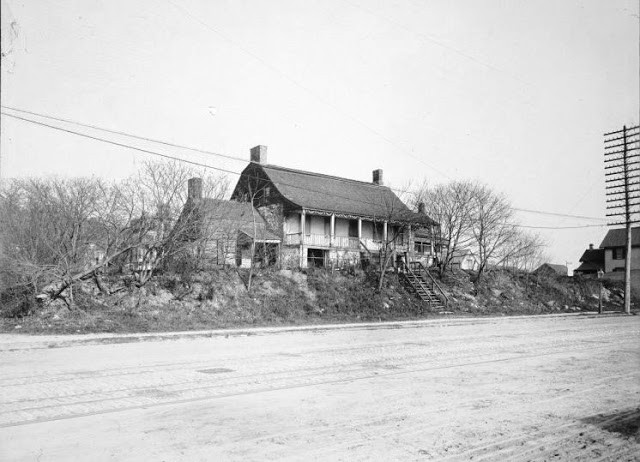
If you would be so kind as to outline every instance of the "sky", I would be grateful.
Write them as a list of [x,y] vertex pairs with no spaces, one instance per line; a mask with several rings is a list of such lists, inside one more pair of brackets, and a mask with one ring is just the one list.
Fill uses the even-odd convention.
[[[371,182],[371,170],[383,168],[385,183],[401,189],[426,181],[433,184],[466,179],[478,180],[509,196],[522,226],[563,228],[590,225],[586,228],[535,229],[547,242],[551,263],[569,264],[572,269],[589,243],[599,245],[606,232],[602,134],[639,123],[639,6],[637,0],[500,0],[304,0],[183,0],[128,1],[54,0],[2,0],[2,100],[3,105],[247,159],[251,146],[268,145],[269,163]],[[116,180],[132,174],[150,155],[2,116],[0,143],[0,179],[33,176],[97,176]],[[111,140],[237,172],[247,163],[110,135]],[[82,132],[105,137],[104,133],[80,128]],[[78,130],[77,126],[55,122],[57,126]]]

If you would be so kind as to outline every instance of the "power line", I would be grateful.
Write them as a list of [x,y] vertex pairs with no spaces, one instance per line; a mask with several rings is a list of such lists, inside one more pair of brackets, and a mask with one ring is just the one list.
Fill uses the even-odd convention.
[[577,215],[573,215],[560,213],[550,212],[537,210],[517,208],[514,207],[513,210],[522,212],[554,216],[572,218],[607,221],[606,219],[597,217],[593,217]]
[[592,228],[592,227],[596,228],[600,228],[608,226],[607,224],[603,224],[599,225],[590,225],[568,226],[561,226],[557,227],[551,226],[535,226],[517,225],[514,226],[521,228],[534,229],[551,229],[556,230],[569,229]]
[[68,119],[57,117],[23,109],[2,105],[0,105],[1,108],[7,109],[40,117],[80,126],[106,132],[125,136],[136,139],[162,144],[168,146],[197,152],[243,162],[247,160],[239,157],[214,152],[207,150],[169,142],[162,140],[137,135],[122,131],[114,130]]
[[239,175],[239,173],[229,170],[221,168],[168,155],[118,142],[99,137],[94,136],[63,128],[37,121],[4,112],[0,112],[0,114],[17,119],[50,128],[56,130],[99,141],[118,146],[162,157],[169,159],[187,163],[192,165],[217,170],[226,173]]
[[[298,81],[290,77],[277,67],[264,60],[259,56],[233,40],[225,34],[200,19],[194,15],[188,10],[180,5],[175,4],[172,0],[166,0],[172,5],[183,12],[187,16],[199,24],[222,38],[227,42],[236,47],[269,69],[300,88],[314,97],[319,101],[351,119],[388,143],[392,145],[405,154],[430,168],[437,173],[451,180],[450,176],[424,161],[377,130],[369,126],[363,121],[316,94],[315,92]],[[558,214],[548,212],[514,208],[514,210],[525,212],[584,219],[597,220],[603,220],[602,218],[596,217],[589,217],[565,214]]]
[[222,32],[203,21],[181,5],[177,5],[172,0],[166,0],[176,8],[182,11],[186,16],[217,35],[230,44],[236,47],[251,57],[270,70],[306,92],[322,103],[350,119],[397,149],[401,152],[426,166],[435,172],[449,179],[451,179],[447,174],[416,156],[410,151],[398,144],[393,140],[382,133],[378,130],[370,126],[360,119],[344,110],[330,101],[322,97],[299,81],[289,76],[283,71],[277,67],[271,64],[250,50],[235,41]]
[[[241,173],[226,169],[184,159],[129,145],[71,130],[26,118],[4,112],[0,114],[17,119],[56,130],[103,142],[122,147],[127,148],[177,161],[184,162],[189,164],[239,176]],[[171,146],[180,146],[160,140],[143,137],[124,132],[107,129],[91,124],[86,124],[46,115],[30,111],[6,107],[7,109],[11,109],[55,120],[76,124],[94,129],[112,133],[120,134],[134,138],[141,139]],[[595,220],[606,220],[601,218],[566,214],[519,208],[513,208],[514,210],[522,212],[571,218]],[[247,161],[241,158],[223,154],[215,153],[211,151],[181,146],[187,149],[219,156],[245,162]],[[390,190],[404,194],[409,193],[412,191],[387,186]],[[335,196],[343,198],[373,205],[373,202],[363,201],[350,197]],[[283,183],[289,186],[300,189],[309,190],[308,188],[304,188],[294,185]],[[336,177],[331,177],[345,181],[355,181]],[[314,191],[320,193],[324,194],[327,192],[321,191]]]
[[342,0],[346,3],[371,15],[387,22],[416,35],[420,38],[459,55],[466,59],[496,72],[504,74],[519,82],[529,86],[533,86],[532,84],[509,72],[503,70],[468,53],[433,38],[426,34],[417,31],[404,25],[399,22],[392,19],[385,15],[381,15],[374,11],[348,0]]
[[[185,163],[226,173],[240,176],[241,173],[226,169],[184,159],[168,155],[122,143],[117,142],[103,138],[82,133],[75,131],[26,118],[0,111],[0,114],[20,120],[49,128],[71,134],[118,146],[169,159]],[[334,193],[331,194],[335,197],[342,198],[352,201],[370,205],[379,205],[379,203],[366,201],[349,196],[345,196]],[[305,191],[310,191],[322,194],[327,194],[326,191],[315,190],[308,187],[303,187],[284,182],[278,182],[280,184]],[[255,176],[248,175],[249,178],[261,180],[262,178]],[[350,181],[345,179],[343,181]]]

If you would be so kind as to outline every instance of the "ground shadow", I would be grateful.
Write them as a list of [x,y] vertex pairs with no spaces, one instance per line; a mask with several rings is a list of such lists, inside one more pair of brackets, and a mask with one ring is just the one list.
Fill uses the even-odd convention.
[[609,414],[600,414],[580,419],[585,423],[597,426],[606,431],[619,434],[626,437],[630,437],[640,442],[640,407],[633,409],[629,409]]

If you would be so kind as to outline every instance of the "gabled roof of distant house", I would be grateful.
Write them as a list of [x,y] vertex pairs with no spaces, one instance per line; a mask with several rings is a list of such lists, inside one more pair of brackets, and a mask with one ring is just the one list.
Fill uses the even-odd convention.
[[[612,229],[608,231],[600,246],[601,249],[607,248],[618,247],[622,247],[626,246],[626,228],[620,229]],[[632,246],[640,246],[640,227],[633,227],[632,230]]]
[[604,249],[586,249],[579,261],[583,263],[600,263],[604,264]]
[[604,270],[605,250],[603,249],[598,249],[590,248],[585,250],[579,261],[582,263],[573,271],[575,272],[594,273],[600,270]]
[[250,163],[243,172],[248,174],[255,168],[260,168],[266,175],[283,197],[293,204],[301,208],[355,216],[369,217],[384,220],[419,223],[425,225],[437,224],[434,220],[426,215],[411,211],[397,196],[389,187],[350,179],[281,167],[269,164]]
[[533,272],[535,273],[547,271],[552,271],[558,274],[567,276],[566,275],[568,274],[568,269],[566,265],[544,263]]
[[466,257],[471,257],[475,259],[476,260],[478,260],[478,258],[474,252],[470,249],[457,249],[453,252],[452,256],[452,260],[456,261],[460,260]]
[[584,262],[586,263],[581,263],[581,265],[574,270],[574,274],[576,272],[596,272],[600,270],[604,270],[604,262],[600,263],[590,262]]
[[280,237],[268,230],[266,222],[257,210],[250,203],[208,198],[204,198],[196,201],[196,207],[207,221],[208,224],[215,227],[214,232],[218,230],[221,232],[240,232],[251,238],[254,236],[254,218],[255,220],[255,234],[256,240],[265,241],[280,241]]

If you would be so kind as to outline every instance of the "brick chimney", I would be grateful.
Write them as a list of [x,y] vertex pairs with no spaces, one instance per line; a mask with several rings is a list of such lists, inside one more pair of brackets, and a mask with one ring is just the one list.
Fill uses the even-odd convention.
[[192,178],[188,180],[188,200],[198,200],[202,199],[203,183],[202,178]]
[[418,213],[423,214],[425,214],[426,207],[424,202],[420,202],[418,205]]
[[267,164],[267,146],[262,145],[258,145],[250,149],[250,161],[261,164]]
[[592,244],[589,244],[589,250],[593,250],[594,248],[594,244],[590,243]]
[[381,169],[375,169],[377,170],[373,170],[372,175],[373,173],[373,184],[382,185],[384,184],[383,177],[383,170]]

